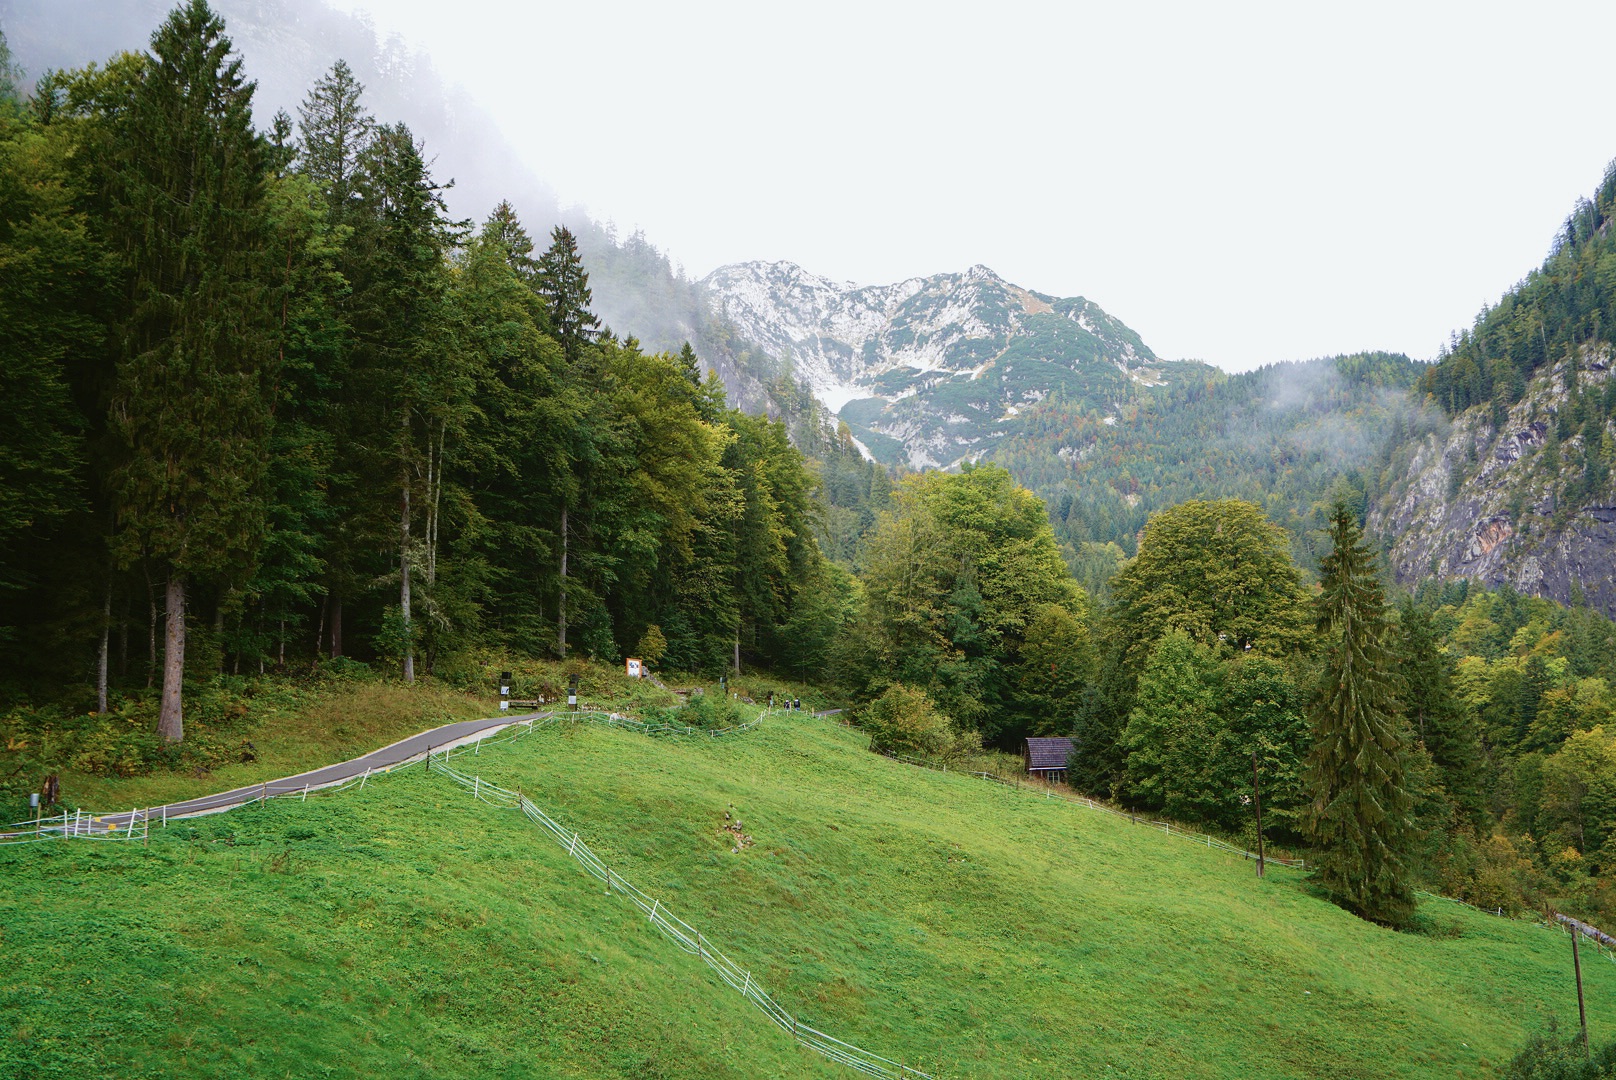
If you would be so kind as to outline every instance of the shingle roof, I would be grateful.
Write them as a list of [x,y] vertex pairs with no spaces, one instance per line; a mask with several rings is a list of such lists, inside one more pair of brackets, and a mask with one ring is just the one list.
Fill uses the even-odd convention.
[[1073,747],[1073,740],[1069,738],[1027,738],[1026,743],[1026,754],[1029,770],[1052,769],[1067,769],[1068,759]]

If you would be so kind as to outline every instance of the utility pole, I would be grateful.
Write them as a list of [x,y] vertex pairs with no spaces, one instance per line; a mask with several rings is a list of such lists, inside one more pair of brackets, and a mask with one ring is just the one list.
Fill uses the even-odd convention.
[[1591,1051],[1588,1034],[1583,987],[1578,946],[1579,927],[1573,924],[1570,928],[1578,1000],[1581,1037],[1585,1053],[1585,1058],[1591,1061]]
[[1253,779],[1254,789],[1254,808],[1256,821],[1257,843],[1257,854],[1256,873],[1260,880],[1264,875],[1264,854],[1260,796],[1260,783],[1258,774],[1257,753],[1253,749],[1252,756]]

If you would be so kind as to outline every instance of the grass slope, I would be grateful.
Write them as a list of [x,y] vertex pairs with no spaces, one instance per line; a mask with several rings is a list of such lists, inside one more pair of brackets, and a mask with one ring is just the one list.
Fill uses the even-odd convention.
[[[654,739],[590,726],[552,730],[457,762],[528,796],[582,833],[614,869],[666,903],[757,976],[782,1004],[829,1033],[945,1077],[1488,1077],[1548,1014],[1575,1015],[1565,936],[1441,904],[1427,914],[1445,933],[1401,935],[1362,923],[1311,894],[1302,875],[1277,869],[1259,883],[1248,865],[1095,813],[971,779],[908,768],[864,752],[859,734],[811,717],[773,714],[754,734],[725,740]],[[68,843],[0,850],[0,1076],[297,1075],[688,1077],[840,1076],[808,1055],[596,884],[518,814],[473,803],[455,786],[418,768],[331,799],[280,803],[172,826],[146,847]],[[1616,1026],[1616,965],[1594,956],[1585,969],[1596,1037]],[[756,845],[732,854],[724,810],[737,813]]]

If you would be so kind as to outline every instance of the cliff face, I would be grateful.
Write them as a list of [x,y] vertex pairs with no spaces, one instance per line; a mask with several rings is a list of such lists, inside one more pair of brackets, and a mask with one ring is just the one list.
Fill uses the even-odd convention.
[[[1609,480],[1613,455],[1612,423],[1602,419],[1603,410],[1577,410],[1576,401],[1606,396],[1612,376],[1612,352],[1602,346],[1560,363],[1531,380],[1522,399],[1506,411],[1477,406],[1458,415],[1448,427],[1414,444],[1398,481],[1368,517],[1368,529],[1383,540],[1398,580],[1411,586],[1426,577],[1468,578],[1491,587],[1507,584],[1522,592],[1574,604],[1579,598],[1616,617],[1616,494]],[[1599,417],[1584,421],[1577,412]]]

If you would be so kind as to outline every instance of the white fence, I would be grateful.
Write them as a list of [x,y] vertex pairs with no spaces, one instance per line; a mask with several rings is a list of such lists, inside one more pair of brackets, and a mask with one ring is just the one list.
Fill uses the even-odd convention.
[[[450,778],[468,790],[474,798],[491,805],[518,810],[540,827],[589,873],[605,884],[608,891],[625,897],[647,916],[647,921],[682,950],[700,958],[726,983],[799,1043],[840,1064],[864,1074],[894,1080],[933,1080],[928,1073],[839,1040],[805,1023],[773,1000],[749,971],[730,959],[699,931],[672,914],[660,900],[647,895],[605,864],[589,847],[578,832],[562,826],[523,795],[484,780],[478,773],[468,774],[450,763],[455,759],[480,753],[480,742],[446,751],[433,751],[428,760],[428,768]],[[534,730],[531,721],[498,737],[498,742],[521,737]],[[618,726],[632,726],[618,719],[603,721]],[[541,727],[555,722],[550,718]]]

